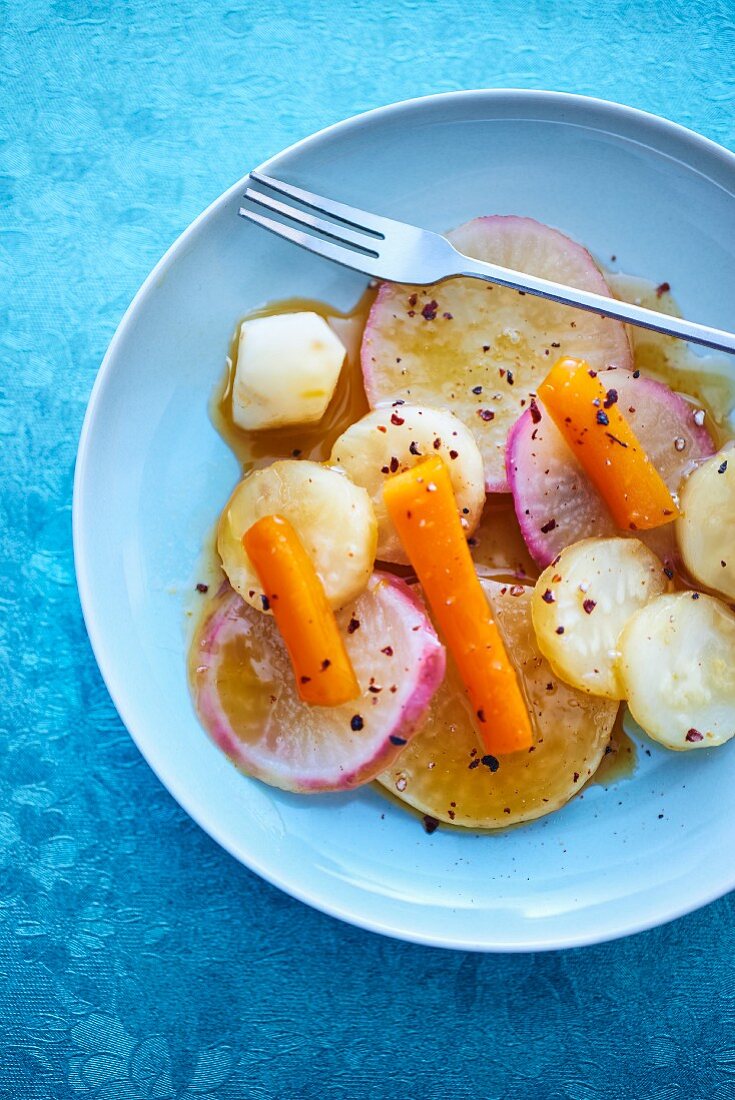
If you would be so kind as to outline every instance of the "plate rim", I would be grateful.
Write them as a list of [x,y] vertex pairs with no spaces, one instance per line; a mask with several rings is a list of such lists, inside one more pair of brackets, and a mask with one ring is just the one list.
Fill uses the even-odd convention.
[[[359,909],[332,901],[289,881],[289,873],[279,874],[258,859],[257,850],[244,853],[218,822],[209,820],[206,803],[200,805],[197,797],[156,752],[155,742],[135,728],[135,722],[127,719],[128,706],[117,689],[105,653],[105,641],[96,625],[94,600],[84,536],[85,517],[84,492],[90,445],[101,396],[109,379],[117,349],[142,300],[215,211],[227,203],[244,187],[248,172],[216,198],[179,234],[147,275],[122,316],[102,360],[90,392],[77,447],[72,495],[72,542],[76,581],[85,627],[102,679],[123,725],[146,762],[166,790],[201,829],[234,858],[271,885],[315,909],[361,929],[418,945],[487,953],[522,953],[544,950],[562,950],[608,942],[661,926],[707,905],[735,889],[735,865],[731,877],[700,895],[685,897],[675,907],[661,902],[648,916],[615,918],[609,926],[581,935],[573,933],[530,936],[523,944],[495,939],[483,943],[449,931],[441,936],[364,915]],[[270,156],[257,167],[265,173],[284,155],[290,154],[327,135],[333,135],[356,124],[387,116],[420,106],[482,99],[491,102],[515,98],[524,103],[534,102],[556,110],[585,108],[642,125],[663,135],[677,138],[716,159],[735,177],[735,153],[697,131],[653,113],[599,97],[549,90],[522,88],[481,88],[440,92],[401,100],[355,114],[323,127]]]

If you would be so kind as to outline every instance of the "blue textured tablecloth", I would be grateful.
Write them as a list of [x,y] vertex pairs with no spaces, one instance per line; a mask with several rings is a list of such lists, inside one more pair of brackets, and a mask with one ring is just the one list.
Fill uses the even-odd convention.
[[500,1098],[515,1100],[704,1100],[735,1095],[733,899],[726,899],[667,927],[614,944],[550,955],[484,957],[402,945],[343,925],[280,894],[233,861],[185,816],[144,763],[112,708],[88,645],[75,589],[70,536],[70,500],[77,439],[94,374],[124,309],[151,266],[192,218],[249,167],[318,127],[378,104],[434,91],[487,86],[554,88],[608,97],[661,113],[735,148],[735,11],[732,0],[652,3],[522,0],[370,3],[366,0],[256,0],[248,4],[199,0],[7,0],[0,4],[0,488],[0,700],[0,1097],[188,1100]]

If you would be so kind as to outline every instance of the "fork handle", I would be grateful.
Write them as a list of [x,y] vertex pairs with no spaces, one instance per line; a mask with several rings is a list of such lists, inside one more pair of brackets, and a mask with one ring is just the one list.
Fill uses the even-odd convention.
[[735,334],[665,314],[588,291],[580,290],[542,278],[471,258],[457,251],[458,265],[452,275],[479,278],[489,282],[598,314],[620,321],[675,337],[731,354],[735,354]]

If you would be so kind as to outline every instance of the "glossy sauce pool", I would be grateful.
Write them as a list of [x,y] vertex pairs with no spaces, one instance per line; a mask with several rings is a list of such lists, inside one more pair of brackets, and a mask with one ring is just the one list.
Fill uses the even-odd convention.
[[[225,374],[213,397],[210,411],[214,425],[239,459],[244,473],[285,457],[327,461],[334,442],[344,430],[370,410],[363,390],[359,344],[376,291],[368,289],[351,311],[343,314],[319,301],[297,298],[276,302],[248,314],[248,318],[308,310],[319,314],[329,323],[346,347],[347,357],[332,401],[323,419],[316,424],[248,433],[233,424],[231,390],[236,366],[239,322],[231,339]],[[726,356],[695,356],[683,342],[644,330],[629,329],[636,365],[642,372],[669,384],[705,411],[707,425],[718,446],[735,435],[731,415],[735,406],[735,377]],[[488,495],[481,524],[470,542],[479,573],[504,581],[533,583],[540,573],[525,547],[509,494]],[[234,715],[246,718],[257,710],[257,681],[246,655],[234,646],[224,657],[222,673]],[[606,756],[589,782],[608,785],[634,773],[636,761],[635,744],[624,730],[624,707],[620,708]],[[644,279],[608,273],[607,278],[616,297],[671,313],[679,312],[670,294]],[[202,561],[200,574],[215,591],[223,577],[215,551],[215,537],[210,537]],[[199,597],[196,619],[206,614],[209,601]],[[403,576],[410,576],[410,568],[381,565]],[[678,575],[674,582],[683,588],[687,581]],[[464,707],[464,699],[457,697],[457,707]]]

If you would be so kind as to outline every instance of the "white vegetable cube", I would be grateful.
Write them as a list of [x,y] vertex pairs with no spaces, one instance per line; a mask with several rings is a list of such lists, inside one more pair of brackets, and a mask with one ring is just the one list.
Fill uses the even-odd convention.
[[245,429],[263,429],[318,421],[323,416],[334,393],[346,352],[345,347],[323,318],[312,312],[298,312],[253,319],[242,322],[232,397],[233,422]]

